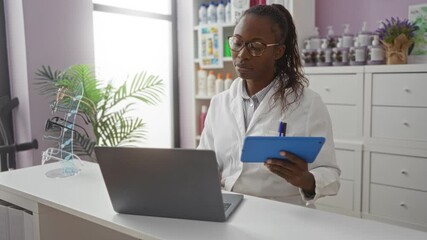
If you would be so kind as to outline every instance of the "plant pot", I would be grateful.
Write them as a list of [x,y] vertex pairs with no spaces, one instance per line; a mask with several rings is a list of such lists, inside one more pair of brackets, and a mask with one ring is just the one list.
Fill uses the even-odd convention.
[[394,43],[389,43],[383,42],[383,44],[386,50],[386,60],[387,58],[386,64],[407,64],[408,60],[408,50],[411,45],[413,42],[407,38],[404,34],[400,34],[393,42]]
[[394,51],[388,50],[386,52],[387,61],[386,64],[407,64],[408,60],[408,49],[402,49],[398,51]]

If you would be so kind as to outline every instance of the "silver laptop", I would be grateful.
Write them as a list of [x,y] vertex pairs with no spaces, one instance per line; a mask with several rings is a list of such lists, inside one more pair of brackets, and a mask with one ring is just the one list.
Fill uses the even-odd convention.
[[96,147],[95,152],[114,210],[119,213],[188,219],[223,222],[227,219],[243,199],[243,195],[221,193],[220,181],[215,153],[209,150],[140,148],[104,147]]

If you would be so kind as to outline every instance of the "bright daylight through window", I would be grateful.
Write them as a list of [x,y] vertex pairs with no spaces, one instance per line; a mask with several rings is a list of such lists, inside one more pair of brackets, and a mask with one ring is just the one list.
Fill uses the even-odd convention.
[[140,146],[153,147],[173,147],[173,107],[172,103],[173,95],[173,45],[171,0],[142,1],[138,0],[93,0],[94,6],[94,41],[96,70],[100,78],[111,82],[116,86],[122,84],[125,79],[133,76],[137,73],[144,71],[149,75],[154,75],[163,80],[164,88],[164,94],[160,96],[161,102],[154,105],[141,104],[136,111],[145,123],[146,139]]

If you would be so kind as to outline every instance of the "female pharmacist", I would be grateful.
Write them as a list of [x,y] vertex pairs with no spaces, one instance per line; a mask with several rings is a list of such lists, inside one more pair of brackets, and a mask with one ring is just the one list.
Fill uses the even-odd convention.
[[[225,190],[308,206],[316,201],[319,197],[337,194],[340,185],[339,180],[340,170],[336,163],[330,117],[324,104],[318,94],[306,88],[308,81],[303,75],[298,50],[295,26],[289,12],[281,5],[258,5],[247,10],[242,16],[234,30],[234,35],[229,38],[234,66],[239,77],[234,81],[230,89],[213,97],[210,106],[198,149],[214,149],[217,158],[222,185]],[[287,152],[280,152],[289,160],[267,159],[264,163],[242,163],[240,159],[244,138],[248,136],[267,136],[278,135],[279,124],[285,122],[287,126],[287,136],[322,136],[327,139],[315,162],[308,164],[297,156]]]

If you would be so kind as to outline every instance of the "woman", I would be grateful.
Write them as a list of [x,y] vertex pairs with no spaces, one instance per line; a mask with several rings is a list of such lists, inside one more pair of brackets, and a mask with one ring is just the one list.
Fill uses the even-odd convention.
[[[297,43],[296,31],[291,15],[282,5],[261,5],[248,9],[243,15],[234,29],[234,33],[229,40],[234,66],[239,77],[233,83],[229,90],[221,93],[212,98],[200,142],[199,149],[211,149],[215,151],[221,176],[221,183],[225,190],[293,203],[309,205],[322,196],[336,194],[339,188],[339,177],[340,171],[336,163],[331,124],[329,114],[319,95],[304,87],[309,83],[302,72]],[[242,163],[240,159],[244,138],[251,135],[258,136],[279,135],[277,131],[280,122],[287,122],[287,136],[324,136],[326,141],[315,162],[308,165],[303,159],[286,152],[280,152],[288,161],[267,158],[264,164],[250,163]]]

